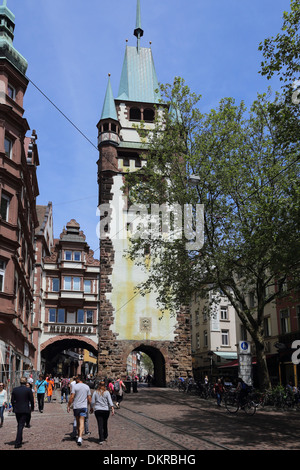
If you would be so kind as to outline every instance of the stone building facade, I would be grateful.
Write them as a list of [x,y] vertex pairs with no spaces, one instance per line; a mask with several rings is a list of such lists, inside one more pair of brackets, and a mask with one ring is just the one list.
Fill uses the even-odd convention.
[[156,384],[161,385],[176,377],[189,375],[192,371],[190,323],[190,313],[188,308],[182,308],[176,318],[161,312],[157,306],[157,294],[153,292],[143,295],[135,290],[140,281],[145,278],[145,273],[124,256],[129,243],[130,234],[126,220],[128,206],[123,189],[125,174],[129,171],[138,171],[146,164],[145,155],[146,148],[135,127],[143,120],[146,129],[153,129],[156,110],[160,97],[157,78],[151,48],[145,48],[140,45],[143,30],[141,26],[140,2],[137,1],[137,20],[134,34],[137,39],[137,45],[132,47],[127,45],[125,54],[118,95],[115,100],[109,78],[101,117],[98,126],[98,145],[99,149],[98,172],[100,218],[100,251],[101,273],[100,318],[98,373],[104,376],[126,375],[126,363],[128,355],[134,350],[144,352],[150,356],[154,364],[154,375]]

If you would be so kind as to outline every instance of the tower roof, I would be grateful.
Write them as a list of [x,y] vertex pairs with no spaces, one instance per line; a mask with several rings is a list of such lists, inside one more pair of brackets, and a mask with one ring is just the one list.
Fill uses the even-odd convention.
[[137,38],[137,47],[126,46],[125,56],[123,66],[119,88],[118,99],[122,100],[149,103],[158,103],[161,98],[153,57],[151,48],[144,48],[140,47],[140,38],[143,36],[144,32],[141,26],[141,15],[140,0],[137,0],[136,23],[134,34]]
[[0,7],[0,59],[5,58],[15,66],[24,76],[27,70],[28,64],[25,58],[14,48],[13,44],[15,23],[15,17],[13,13],[8,9],[7,4],[7,0],[3,0],[3,4]]
[[110,76],[109,76],[107,88],[104,102],[102,111],[101,120],[105,119],[109,119],[118,120],[116,110],[114,98],[110,79]]
[[155,68],[151,48],[141,48],[126,46],[125,56],[123,66],[119,88],[118,99],[123,100],[141,102],[158,103],[161,97]]

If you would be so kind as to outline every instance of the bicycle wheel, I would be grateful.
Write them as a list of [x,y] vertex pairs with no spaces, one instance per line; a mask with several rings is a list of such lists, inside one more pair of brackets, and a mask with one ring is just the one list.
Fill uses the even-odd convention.
[[225,406],[228,412],[232,413],[236,413],[237,412],[239,408],[239,404],[238,399],[236,396],[228,396],[226,397],[225,398]]
[[244,410],[247,415],[254,415],[256,411],[257,406],[256,405],[252,400],[249,400],[243,407]]

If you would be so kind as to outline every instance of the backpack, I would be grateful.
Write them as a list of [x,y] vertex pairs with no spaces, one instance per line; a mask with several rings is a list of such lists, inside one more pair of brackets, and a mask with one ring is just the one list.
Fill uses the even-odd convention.
[[114,390],[115,392],[119,392],[120,390],[120,382],[118,381],[117,380],[114,384]]

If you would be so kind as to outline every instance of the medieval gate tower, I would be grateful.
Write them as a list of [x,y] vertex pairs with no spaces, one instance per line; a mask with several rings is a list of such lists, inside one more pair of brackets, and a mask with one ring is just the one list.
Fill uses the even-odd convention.
[[134,33],[137,39],[136,47],[126,46],[125,54],[118,95],[115,100],[109,78],[101,117],[98,126],[98,145],[99,151],[98,170],[99,204],[102,209],[106,203],[108,209],[104,214],[110,225],[107,235],[100,240],[100,275],[99,342],[98,369],[100,375],[114,378],[126,375],[126,359],[133,350],[145,352],[152,359],[154,366],[154,376],[156,385],[163,386],[174,377],[185,376],[192,373],[190,326],[190,316],[188,308],[182,308],[176,318],[165,314],[161,319],[161,313],[157,307],[155,292],[142,296],[134,289],[145,276],[144,272],[124,256],[129,240],[122,218],[127,211],[126,199],[123,192],[124,176],[128,171],[138,171],[147,162],[143,159],[145,148],[136,129],[137,124],[142,120],[150,131],[154,127],[155,107],[159,102],[158,83],[151,48],[141,47],[140,43],[144,32],[141,25],[140,0],[137,0],[137,9],[136,26]]

